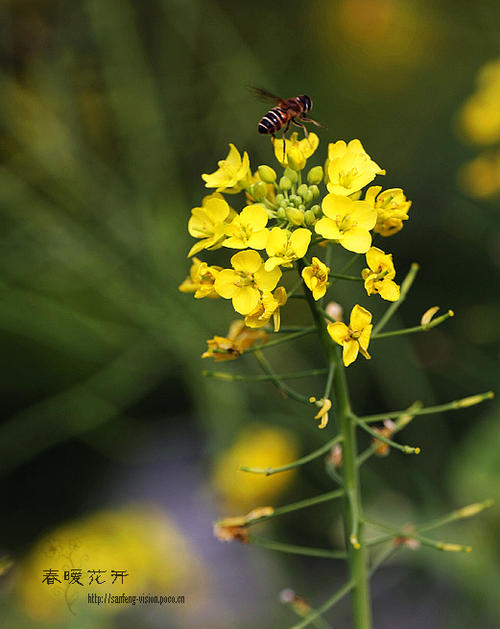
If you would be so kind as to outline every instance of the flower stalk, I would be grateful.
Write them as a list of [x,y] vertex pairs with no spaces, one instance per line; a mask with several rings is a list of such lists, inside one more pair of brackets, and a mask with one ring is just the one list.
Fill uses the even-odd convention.
[[[370,629],[372,625],[370,590],[366,551],[363,542],[361,495],[357,457],[356,427],[351,409],[344,366],[336,347],[327,331],[323,313],[310,293],[304,288],[310,310],[318,330],[318,336],[329,366],[333,365],[333,387],[336,404],[336,412],[342,444],[342,478],[344,490],[343,509],[344,532],[346,541],[347,559],[351,581],[345,594],[352,588],[352,604],[355,629]],[[305,264],[299,259],[298,269],[301,273]]]

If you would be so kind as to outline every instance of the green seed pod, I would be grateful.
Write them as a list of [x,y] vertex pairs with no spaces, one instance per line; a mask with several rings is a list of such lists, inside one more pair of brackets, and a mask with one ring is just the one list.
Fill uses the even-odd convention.
[[290,178],[287,176],[283,176],[280,180],[279,185],[280,189],[284,191],[290,190],[292,186],[292,182]]
[[263,182],[272,184],[276,181],[277,177],[276,172],[270,167],[266,165],[260,165],[258,168],[258,173],[260,178]]
[[309,186],[309,190],[310,190],[313,196],[313,199],[317,199],[319,197],[320,193],[319,189],[317,185],[314,184]]
[[258,201],[262,201],[266,198],[267,192],[267,184],[262,181],[254,183],[250,186],[249,191],[251,195],[254,199]]
[[314,212],[311,209],[304,212],[304,220],[306,225],[308,226],[312,226],[316,222],[317,218]]
[[286,215],[289,222],[294,225],[299,226],[304,224],[304,213],[296,208],[290,207],[286,209]]
[[297,172],[287,167],[284,171],[284,176],[288,177],[292,183],[296,183],[298,179],[298,175]]
[[301,184],[298,188],[296,193],[302,197],[304,197],[304,196],[308,190],[308,186],[305,184]]
[[315,166],[309,171],[307,176],[307,180],[309,184],[318,184],[322,181],[323,177],[323,168],[320,166]]

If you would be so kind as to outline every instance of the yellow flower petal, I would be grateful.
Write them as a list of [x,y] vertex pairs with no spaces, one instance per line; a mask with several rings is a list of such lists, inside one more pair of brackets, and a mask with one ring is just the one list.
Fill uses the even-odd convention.
[[231,261],[232,266],[238,271],[248,274],[254,274],[262,264],[262,257],[255,251],[247,250],[245,251],[239,252],[232,256]]
[[340,242],[343,247],[348,250],[357,253],[365,253],[370,247],[372,240],[371,234],[367,230],[360,227],[355,227],[350,229],[344,233]]
[[343,361],[345,366],[347,367],[355,361],[359,352],[360,347],[357,341],[352,340],[344,343],[343,348]]
[[341,238],[342,234],[334,220],[330,218],[320,218],[316,223],[314,227],[316,232],[320,235],[330,240],[337,240]]
[[214,284],[215,291],[222,297],[228,299],[232,298],[235,293],[237,289],[236,282],[240,279],[237,273],[231,269],[224,269],[218,274]]
[[349,337],[349,330],[347,326],[342,322],[328,323],[327,330],[332,339],[338,344],[343,345],[344,341]]
[[293,232],[290,238],[290,245],[297,258],[302,258],[306,253],[310,243],[312,234],[310,230],[303,228],[299,228]]
[[350,326],[349,326],[352,330],[361,331],[367,326],[371,323],[372,318],[372,314],[367,310],[360,305],[356,304],[352,310],[350,320]]
[[268,290],[270,291],[274,289],[279,281],[282,275],[281,270],[277,267],[270,271],[268,273],[265,269],[263,264],[259,269],[254,275],[255,282],[261,290]]
[[258,290],[249,286],[237,287],[232,299],[233,306],[236,311],[242,315],[246,315],[255,310],[259,302],[260,294]]

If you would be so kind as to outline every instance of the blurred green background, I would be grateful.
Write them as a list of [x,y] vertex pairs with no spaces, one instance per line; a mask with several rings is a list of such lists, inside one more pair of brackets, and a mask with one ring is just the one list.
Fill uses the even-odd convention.
[[[0,4],[0,154],[2,417],[0,428],[1,497],[0,553],[13,557],[15,565],[0,578],[1,627],[273,627],[293,625],[294,615],[277,601],[280,589],[290,586],[317,606],[344,580],[344,566],[330,560],[282,556],[251,547],[223,545],[211,537],[211,521],[219,515],[236,515],[271,499],[245,505],[212,472],[250,421],[285,430],[285,455],[307,453],[328,438],[302,408],[277,396],[270,385],[234,385],[202,379],[204,340],[225,332],[232,317],[229,303],[218,300],[196,301],[176,289],[189,270],[187,219],[206,191],[199,174],[214,171],[231,143],[249,152],[252,166],[273,162],[271,144],[255,130],[266,107],[251,97],[247,86],[258,85],[288,97],[306,92],[314,101],[313,117],[327,126],[313,163],[323,163],[328,140],[360,138],[369,154],[388,171],[383,187],[402,187],[413,203],[404,231],[383,243],[393,253],[400,280],[414,260],[421,264],[418,279],[392,326],[415,325],[428,307],[454,308],[457,317],[424,335],[379,342],[372,360],[349,370],[355,408],[360,414],[402,408],[419,398],[428,405],[494,389],[499,379],[499,322],[500,202],[495,198],[479,203],[462,192],[456,180],[461,165],[479,151],[463,137],[457,121],[461,106],[474,90],[478,68],[500,55],[500,7],[493,1],[342,0],[330,2],[234,3],[224,0],[83,0],[6,0]],[[175,559],[167,546],[167,582],[154,578],[160,568],[143,564],[149,591],[187,595],[183,608],[144,608],[101,614],[87,607],[74,616],[53,593],[40,598],[38,582],[28,586],[27,568],[41,539],[74,521],[92,529],[94,514],[110,511],[116,517],[132,504],[145,514],[152,504],[169,520],[162,537],[181,535],[192,559]],[[422,446],[423,454],[411,459],[397,453],[370,462],[362,473],[368,512],[401,522],[430,518],[487,497],[499,498],[500,442],[498,406],[493,402],[472,409],[415,420],[405,433],[403,442]],[[402,551],[373,581],[376,627],[414,627],[493,628],[500,625],[499,510],[495,509],[439,533],[449,540],[473,545],[472,555]],[[268,536],[297,544],[326,547],[340,544],[337,506],[329,504],[276,522]],[[330,490],[322,460],[306,467],[272,496],[275,505]],[[306,340],[270,355],[277,369],[318,367],[319,349]],[[348,602],[330,616],[336,627],[350,627]],[[290,306],[284,314],[284,324],[295,324],[303,312]],[[137,524],[141,541],[149,537],[150,520]],[[245,373],[257,371],[250,359],[233,367]],[[349,287],[337,295],[348,304],[356,298]],[[251,447],[252,431],[241,439]]]

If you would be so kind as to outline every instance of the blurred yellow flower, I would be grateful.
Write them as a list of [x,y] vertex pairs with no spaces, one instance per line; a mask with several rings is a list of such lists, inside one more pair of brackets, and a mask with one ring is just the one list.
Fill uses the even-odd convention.
[[[275,139],[273,142],[275,157],[284,168],[288,166],[292,169],[297,171],[302,170],[305,166],[308,158],[313,155],[319,145],[319,137],[313,132],[309,133],[308,137],[298,140],[298,133],[294,132],[289,139],[285,139],[285,153],[283,150],[283,139]],[[283,160],[284,153],[285,156]]]
[[368,295],[379,294],[384,299],[390,301],[398,301],[400,294],[400,288],[393,280],[395,276],[395,271],[392,258],[392,254],[386,254],[377,247],[371,247],[366,254],[366,261],[369,268],[362,270],[362,276],[364,280],[364,286]]
[[245,150],[243,159],[234,145],[230,143],[230,150],[225,160],[218,161],[218,170],[210,174],[203,174],[202,177],[205,182],[205,186],[209,188],[216,188],[216,192],[237,193],[248,186],[251,180],[251,173],[248,154]]
[[228,237],[223,243],[224,247],[239,249],[251,248],[260,250],[265,248],[269,236],[269,232],[265,227],[268,221],[268,217],[267,212],[264,206],[259,204],[253,204],[245,207],[225,228],[225,232]]
[[208,350],[202,354],[202,358],[213,358],[217,362],[233,360],[239,357],[245,349],[249,348],[258,340],[266,341],[268,335],[266,332],[253,330],[248,328],[257,326],[246,326],[245,321],[240,319],[231,323],[227,337],[214,336],[214,338],[207,340]]
[[265,270],[262,258],[255,250],[245,250],[232,255],[231,262],[234,270],[226,269],[219,272],[215,281],[215,289],[220,296],[226,299],[232,299],[234,310],[243,315],[248,315],[258,307],[262,291],[270,291],[275,288],[281,276],[281,271],[278,267],[269,273]]
[[178,288],[182,292],[186,293],[193,292],[195,298],[202,298],[206,297],[213,298],[217,298],[220,296],[215,292],[214,285],[216,276],[218,272],[222,270],[221,267],[213,266],[208,266],[206,262],[203,262],[194,256],[190,271],[190,275],[186,278]]
[[216,461],[212,478],[214,486],[228,504],[229,508],[240,509],[250,508],[256,504],[269,502],[283,492],[293,478],[295,470],[269,476],[248,473],[238,470],[241,465],[261,467],[271,467],[280,466],[291,462],[298,457],[298,453],[296,441],[292,434],[284,429],[264,425],[256,423],[247,426],[238,434],[236,439],[230,447],[219,455]]
[[234,216],[234,212],[220,194],[213,194],[204,197],[201,207],[196,207],[191,210],[192,215],[188,223],[188,232],[192,237],[201,239],[199,242],[192,246],[188,254],[189,258],[203,249],[215,249],[221,247],[226,237],[225,230],[227,222]]
[[279,331],[280,325],[280,307],[286,304],[287,298],[287,294],[284,287],[279,287],[273,292],[265,290],[262,292],[259,304],[254,311],[248,314],[245,318],[245,324],[251,328],[258,328],[264,326],[273,316],[274,324],[274,332]]
[[370,231],[376,225],[377,213],[374,207],[365,201],[353,201],[347,197],[330,193],[325,196],[322,203],[322,210],[325,217],[316,222],[315,229],[318,234],[330,240],[335,240],[346,249],[358,253],[365,253],[370,247],[372,241]]
[[325,164],[326,180],[328,191],[337,195],[351,195],[359,191],[374,179],[376,174],[386,174],[369,156],[358,139],[354,139],[347,144],[342,140],[328,144],[328,157]]
[[[186,539],[163,512],[147,505],[141,505],[110,511],[102,511],[80,520],[62,526],[43,536],[18,568],[17,591],[18,599],[23,612],[36,621],[49,623],[58,622],[74,613],[79,604],[88,608],[87,594],[107,592],[113,594],[150,592],[154,593],[179,592],[195,579],[201,568]],[[56,580],[50,585],[42,580],[46,570],[56,571],[60,584]],[[120,611],[124,606],[125,605],[99,605],[97,612]],[[113,584],[112,570],[124,570],[127,574],[122,583],[118,577]],[[98,576],[101,585],[97,584],[95,570],[105,571]],[[83,585],[71,581],[76,574]]]
[[489,199],[500,195],[500,151],[489,151],[481,154],[471,161],[463,165],[459,172],[459,182],[462,189],[470,196],[479,199]]
[[306,285],[312,293],[315,300],[322,298],[325,294],[329,284],[328,277],[330,270],[318,257],[312,257],[312,265],[305,267],[302,272],[303,279]]
[[411,201],[407,201],[402,189],[396,188],[392,189],[388,189],[381,193],[382,186],[371,186],[366,192],[365,197],[365,201],[371,204],[377,210],[377,220],[373,231],[385,237],[393,235],[401,230],[403,226],[403,221],[408,220],[408,212],[411,205]]
[[302,258],[306,254],[311,238],[311,231],[305,228],[299,228],[291,232],[288,230],[277,227],[271,229],[266,246],[266,251],[269,257],[265,264],[266,271],[271,271],[278,266],[291,267],[294,260]]
[[343,362],[346,367],[356,360],[359,352],[367,359],[371,358],[367,350],[370,340],[371,331],[373,326],[371,324],[372,316],[370,312],[359,305],[355,305],[351,312],[350,322],[348,326],[342,322],[329,323],[327,327],[328,332],[333,340],[343,347]]
[[460,126],[467,138],[475,143],[484,145],[493,144],[500,141],[500,58],[485,64],[478,74],[476,91],[468,98],[463,107],[459,117]]

